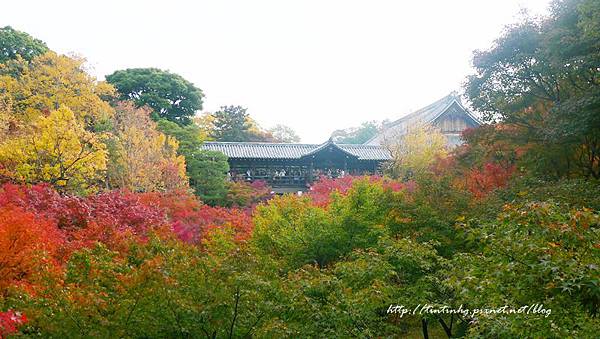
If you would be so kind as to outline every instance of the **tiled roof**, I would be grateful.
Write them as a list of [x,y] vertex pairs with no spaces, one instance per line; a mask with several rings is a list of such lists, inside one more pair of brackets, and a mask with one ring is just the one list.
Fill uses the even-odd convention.
[[454,92],[429,105],[422,108],[386,125],[384,131],[378,134],[366,142],[367,145],[378,145],[391,134],[395,137],[397,137],[399,133],[401,134],[411,125],[418,123],[432,123],[449,109],[454,104],[458,105],[459,110],[465,113],[468,117],[472,119],[475,125],[481,125],[481,121],[462,105],[459,97]]
[[376,145],[352,144],[335,144],[338,146],[348,152],[356,156],[362,160],[390,160],[391,156],[389,150],[382,146]]
[[357,157],[360,160],[377,160],[382,161],[390,159],[390,154],[388,150],[383,147],[379,146],[355,144],[336,144],[329,141],[322,144],[305,144],[283,143],[242,142],[205,142],[202,147],[205,150],[219,151],[231,158],[264,159],[299,159],[305,156],[315,153],[329,145],[333,145],[344,152]]

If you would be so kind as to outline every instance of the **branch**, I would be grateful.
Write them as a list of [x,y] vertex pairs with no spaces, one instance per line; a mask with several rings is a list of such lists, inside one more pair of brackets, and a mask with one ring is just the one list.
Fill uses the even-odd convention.
[[239,285],[236,290],[235,299],[235,303],[234,314],[230,328],[228,338],[233,338],[233,332],[238,313],[238,308],[240,297],[240,290]]

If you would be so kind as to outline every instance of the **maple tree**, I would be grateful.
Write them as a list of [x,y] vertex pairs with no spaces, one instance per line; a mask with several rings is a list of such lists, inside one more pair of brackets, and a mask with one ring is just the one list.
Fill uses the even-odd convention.
[[24,280],[37,280],[39,271],[45,263],[52,260],[52,256],[56,254],[63,240],[63,235],[53,222],[41,218],[37,218],[34,214],[26,211],[20,207],[12,205],[2,205],[0,211],[0,293],[4,293],[5,289],[12,283]]
[[9,310],[4,312],[0,312],[0,338],[4,338],[10,335],[18,332],[18,329],[28,321],[27,317],[22,312],[16,312],[12,310]]
[[386,177],[376,176],[352,176],[348,175],[341,178],[328,178],[323,176],[310,187],[308,195],[315,204],[323,207],[328,206],[332,199],[334,193],[344,195],[351,189],[357,180],[367,180],[374,184],[380,184],[385,188],[394,191],[399,191],[403,189],[413,190],[414,186],[413,182],[403,183]]
[[515,170],[514,166],[506,168],[494,163],[486,163],[481,170],[476,168],[471,169],[466,178],[467,186],[470,192],[479,198],[483,197],[490,192],[495,189],[503,187],[507,185],[508,181]]
[[251,208],[261,202],[267,201],[272,195],[271,189],[265,181],[257,180],[250,183],[244,182],[231,182],[228,184],[226,197],[222,205],[229,207],[242,207]]
[[177,153],[180,144],[173,138],[158,132],[156,123],[150,119],[150,110],[142,108],[135,108],[132,103],[120,102],[115,105],[115,111],[112,134],[112,138],[107,142],[109,146],[108,181],[111,186],[117,188],[123,188],[131,191],[142,192],[181,189],[187,185],[187,179],[185,175],[185,159]]
[[86,130],[80,121],[76,119],[75,114],[68,108],[63,106],[52,112],[46,117],[40,117],[23,133],[0,143],[0,161],[3,165],[3,175],[17,180],[31,183],[40,182],[47,182],[57,187],[75,191],[85,191],[93,188],[96,183],[101,180],[106,169],[107,155],[105,146],[102,142],[100,136]]
[[383,142],[393,156],[387,167],[387,171],[394,177],[407,179],[428,170],[437,158],[444,157],[447,153],[445,136],[433,126],[422,124],[416,124],[400,134],[391,136]]
[[600,149],[598,108],[600,104],[600,81],[598,69],[598,39],[600,28],[596,23],[598,8],[595,0],[566,0],[556,2],[550,9],[548,15],[542,18],[525,18],[518,23],[508,27],[489,49],[476,51],[473,58],[475,73],[468,78],[465,89],[475,108],[483,113],[485,120],[491,123],[500,123],[511,126],[516,132],[506,136],[516,145],[528,144],[532,146],[526,154],[538,175],[558,178],[574,175],[600,179]]
[[25,126],[41,116],[45,116],[61,107],[66,107],[73,112],[78,121],[82,122],[86,129],[96,128],[100,130],[113,114],[113,108],[102,98],[111,98],[114,94],[114,88],[106,83],[98,82],[83,70],[84,59],[77,59],[57,54],[53,52],[48,52],[29,61],[18,58],[5,64],[0,65],[0,101],[10,104],[10,113],[17,128]]

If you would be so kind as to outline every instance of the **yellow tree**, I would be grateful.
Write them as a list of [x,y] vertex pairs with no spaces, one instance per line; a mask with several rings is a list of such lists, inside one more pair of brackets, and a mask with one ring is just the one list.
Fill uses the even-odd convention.
[[193,118],[193,123],[199,127],[200,135],[200,140],[205,141],[214,140],[209,136],[214,127],[214,115],[208,112],[205,112],[200,115]]
[[62,106],[68,107],[74,114],[77,119],[85,122],[85,127],[89,129],[106,122],[111,118],[113,111],[109,103],[102,99],[114,96],[115,91],[112,86],[103,82],[98,82],[83,70],[84,60],[57,54],[53,52],[48,52],[29,61],[19,58],[0,65],[0,102],[12,102],[12,113],[21,127],[26,125],[35,120],[39,116],[46,115]]
[[20,181],[32,183],[37,182],[48,182],[59,188],[83,193],[89,190],[103,178],[106,167],[107,151],[98,134],[87,131],[71,110],[66,107],[62,107],[52,112],[46,117],[41,116],[25,129],[7,139],[0,141],[0,160],[2,175]]
[[388,149],[393,157],[388,164],[388,170],[392,176],[400,178],[422,173],[428,169],[436,159],[447,155],[447,141],[445,136],[436,128],[428,124],[415,124],[402,133],[394,134],[383,142]]
[[83,59],[72,58],[52,52],[48,52],[29,61],[19,57],[0,65],[0,175],[15,180],[27,182],[35,182],[44,181],[71,191],[84,192],[97,189],[105,175],[107,154],[103,135],[94,131],[106,130],[114,114],[113,109],[105,100],[114,96],[114,88],[106,83],[98,82],[84,71]]
[[3,102],[5,101],[0,100],[0,140],[4,140],[8,137],[8,133],[10,128],[11,117],[9,112],[11,110],[8,102]]
[[167,136],[157,131],[156,124],[150,117],[150,110],[146,108],[136,108],[131,102],[120,102],[116,106],[113,124],[113,132],[109,142],[110,158],[108,169],[108,180],[111,187],[126,188],[133,191],[158,191],[178,189],[187,187],[187,181],[184,156],[177,156],[178,142],[172,137]]

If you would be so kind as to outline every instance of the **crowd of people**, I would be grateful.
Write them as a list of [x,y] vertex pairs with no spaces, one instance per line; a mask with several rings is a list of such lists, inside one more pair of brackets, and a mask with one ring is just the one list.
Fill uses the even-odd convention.
[[244,181],[251,182],[257,180],[264,180],[270,183],[289,184],[299,184],[312,181],[323,177],[330,178],[342,178],[348,175],[355,175],[372,174],[367,171],[363,171],[357,170],[349,171],[342,169],[332,167],[328,168],[313,168],[309,175],[310,168],[298,166],[290,166],[278,168],[275,167],[271,168],[267,167],[259,168],[248,168],[244,171],[237,171],[233,168],[228,175],[231,181]]

